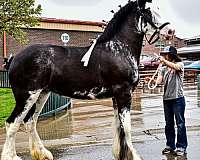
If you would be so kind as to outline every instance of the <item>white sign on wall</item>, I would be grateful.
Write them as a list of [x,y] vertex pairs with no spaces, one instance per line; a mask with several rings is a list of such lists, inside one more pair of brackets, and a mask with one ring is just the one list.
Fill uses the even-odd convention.
[[62,42],[66,45],[69,41],[70,40],[70,36],[66,33],[63,33],[61,36],[61,38]]

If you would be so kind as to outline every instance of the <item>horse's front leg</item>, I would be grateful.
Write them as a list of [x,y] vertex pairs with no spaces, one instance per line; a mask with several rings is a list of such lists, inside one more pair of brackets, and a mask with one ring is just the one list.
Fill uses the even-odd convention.
[[141,160],[140,156],[137,154],[135,149],[133,148],[131,138],[131,118],[130,114],[131,100],[131,89],[125,89],[119,86],[115,86],[113,90],[114,92],[113,104],[114,108],[114,117],[115,131],[114,135],[113,152],[114,156],[116,160]]

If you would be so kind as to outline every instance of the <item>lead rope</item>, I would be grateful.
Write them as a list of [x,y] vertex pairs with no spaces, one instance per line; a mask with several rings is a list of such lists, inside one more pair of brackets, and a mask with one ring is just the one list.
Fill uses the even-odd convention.
[[158,83],[158,76],[155,83],[153,86],[151,83],[154,79],[155,77],[159,72],[162,66],[162,64],[161,62],[158,66],[157,70],[156,71],[151,78],[148,83],[148,89],[155,89],[157,87]]

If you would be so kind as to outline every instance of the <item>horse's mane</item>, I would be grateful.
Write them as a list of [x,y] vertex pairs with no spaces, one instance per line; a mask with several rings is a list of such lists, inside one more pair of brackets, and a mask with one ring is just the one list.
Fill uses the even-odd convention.
[[108,41],[118,32],[121,27],[121,26],[125,21],[127,17],[130,13],[130,12],[134,12],[133,8],[135,8],[135,12],[137,7],[136,4],[136,2],[132,2],[132,1],[128,3],[124,6],[117,12],[115,13],[113,18],[111,19],[101,36],[97,39],[97,43],[100,43]]

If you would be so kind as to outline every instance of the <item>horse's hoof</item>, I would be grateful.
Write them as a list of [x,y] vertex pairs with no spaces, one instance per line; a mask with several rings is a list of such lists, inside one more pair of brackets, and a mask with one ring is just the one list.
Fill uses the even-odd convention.
[[53,156],[52,153],[45,148],[39,151],[37,150],[32,151],[31,153],[33,160],[53,160]]
[[20,157],[16,156],[12,159],[15,160],[22,160]]
[[1,160],[23,160],[21,158],[17,156],[17,155],[13,157],[14,156],[7,156],[9,155],[3,156],[2,154]]

